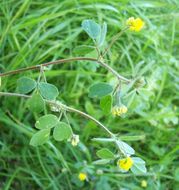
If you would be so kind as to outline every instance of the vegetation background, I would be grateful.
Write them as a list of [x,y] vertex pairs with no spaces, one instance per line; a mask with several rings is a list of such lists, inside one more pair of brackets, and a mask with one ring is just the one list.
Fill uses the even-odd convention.
[[[146,24],[146,28],[139,33],[127,32],[117,41],[108,54],[108,63],[121,74],[129,78],[133,76],[143,75],[147,79],[147,84],[134,99],[128,113],[125,118],[115,118],[111,116],[104,116],[99,107],[99,101],[88,98],[88,87],[96,81],[109,81],[113,80],[112,76],[103,69],[98,68],[96,64],[88,62],[75,62],[53,67],[46,72],[47,80],[58,87],[60,94],[59,99],[74,107],[84,111],[94,116],[105,124],[114,132],[118,132],[123,139],[136,149],[137,155],[147,162],[148,173],[144,176],[134,176],[131,172],[124,174],[119,172],[115,164],[99,166],[94,166],[90,163],[97,158],[95,153],[98,148],[106,145],[90,141],[94,137],[104,137],[103,132],[93,123],[73,114],[67,114],[75,132],[80,135],[81,144],[75,149],[68,143],[50,143],[38,148],[30,147],[29,142],[33,130],[36,116],[29,112],[25,106],[25,100],[18,98],[0,97],[0,190],[26,190],[51,189],[58,190],[85,189],[108,190],[112,189],[131,190],[137,190],[144,189],[141,185],[141,180],[146,180],[148,185],[145,189],[154,190],[179,190],[179,162],[178,158],[179,148],[178,138],[179,134],[178,122],[179,110],[178,106],[179,102],[179,57],[177,52],[179,45],[179,0],[133,0],[115,0],[111,1],[103,0],[0,0],[0,71],[3,72],[63,58],[78,56],[95,56],[89,47],[92,43],[81,27],[81,22],[85,19],[92,19],[99,23],[106,22],[108,26],[107,42],[121,29],[127,19],[132,16],[142,18]],[[34,78],[38,77],[38,72],[29,72],[2,78],[1,91],[15,92],[17,79],[24,75]],[[80,168],[84,161],[91,167],[90,181],[83,184],[79,183],[76,175],[80,172]]]

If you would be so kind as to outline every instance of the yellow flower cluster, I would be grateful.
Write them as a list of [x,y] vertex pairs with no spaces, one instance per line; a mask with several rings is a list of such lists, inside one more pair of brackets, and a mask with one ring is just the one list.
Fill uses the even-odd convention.
[[87,178],[87,174],[82,172],[80,173],[79,173],[78,177],[80,181],[85,181]]
[[130,30],[138,32],[144,27],[144,23],[140,18],[136,18],[136,20],[134,17],[130,17],[127,21],[127,23],[126,23],[129,27]]
[[126,106],[122,105],[123,106],[116,106],[112,108],[112,113],[114,116],[118,115],[116,116],[121,116],[121,115],[126,113],[128,110]]
[[118,160],[118,166],[122,169],[126,171],[128,171],[133,165],[133,161],[131,157],[129,157],[122,159]]

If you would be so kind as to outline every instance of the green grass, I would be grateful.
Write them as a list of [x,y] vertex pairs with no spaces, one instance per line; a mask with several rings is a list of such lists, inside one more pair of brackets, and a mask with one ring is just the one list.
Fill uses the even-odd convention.
[[[37,1],[29,0],[0,0],[0,73],[28,66],[35,65],[54,60],[76,56],[85,56],[91,52],[92,42],[81,28],[81,22],[85,19],[92,19],[101,24],[104,20],[108,25],[107,43],[111,38],[124,24],[127,18],[133,16],[142,18],[147,25],[140,33],[126,32],[114,45],[107,56],[108,64],[114,68],[122,75],[126,77],[145,76],[147,83],[139,95],[135,95],[133,102],[129,107],[129,112],[125,118],[115,118],[103,115],[99,107],[99,102],[88,97],[88,90],[90,85],[98,81],[104,82],[108,81],[113,83],[114,79],[111,74],[106,72],[103,68],[99,68],[95,71],[96,66],[89,62],[75,62],[53,67],[46,72],[47,80],[57,86],[60,92],[59,100],[63,100],[66,104],[86,112],[98,119],[114,132],[118,133],[131,145],[135,148],[136,154],[145,160],[147,164],[148,172],[145,176],[135,176],[130,173],[124,174],[119,172],[115,163],[95,167],[91,162],[97,159],[96,152],[99,148],[108,146],[113,150],[113,146],[92,141],[94,137],[104,137],[105,135],[95,124],[75,114],[67,114],[75,133],[80,134],[81,145],[75,149],[68,143],[56,143],[53,139],[42,147],[34,148],[29,145],[30,138],[34,131],[35,116],[25,108],[25,100],[13,97],[0,97],[0,189],[4,190],[27,189],[63,190],[80,189],[94,189],[101,190],[120,189],[141,190],[141,180],[145,179],[148,184],[147,190],[154,190],[179,189],[179,183],[176,176],[179,165],[178,157],[179,149],[178,134],[179,136],[178,121],[179,111],[178,107],[179,103],[179,58],[178,54],[179,40],[179,25],[178,14],[179,2],[175,0],[155,0],[151,1],[125,0],[117,1],[98,0],[94,1],[88,0],[41,0]],[[24,75],[37,79],[38,74],[34,71],[2,78],[2,84],[0,91],[15,92],[17,79]],[[76,176],[85,164],[89,166],[90,180],[81,187]],[[128,141],[126,136],[143,136],[140,140]],[[129,96],[124,101],[128,102]]]

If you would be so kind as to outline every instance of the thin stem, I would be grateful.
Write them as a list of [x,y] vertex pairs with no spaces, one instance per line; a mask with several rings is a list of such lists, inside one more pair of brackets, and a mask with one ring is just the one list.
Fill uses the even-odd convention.
[[[67,111],[77,113],[82,116],[88,119],[93,121],[99,126],[107,132],[111,137],[115,137],[115,135],[105,126],[100,122],[93,117],[81,111],[71,107],[65,105],[61,103],[59,104],[53,101],[46,100],[44,100],[48,103],[55,106],[60,108],[64,108]],[[27,98],[31,98],[32,96],[16,93],[2,92],[1,92],[0,91],[0,96],[5,96],[18,97]]]
[[112,38],[110,43],[107,48],[106,48],[102,54],[102,57],[104,57],[104,56],[107,52],[112,46],[116,41],[124,32],[124,31],[128,29],[130,27],[127,27],[125,28],[119,32]]
[[81,111],[71,107],[69,107],[65,105],[63,105],[67,111],[72,112],[74,112],[79,114],[88,119],[92,120],[93,121],[102,128],[111,136],[113,137],[115,135],[110,131],[109,131],[107,127],[106,127],[100,122],[93,117]]
[[127,83],[128,83],[132,80],[130,80],[122,76],[111,67],[103,62],[95,58],[83,57],[74,57],[76,58],[63,59],[50,62],[49,62],[42,64],[34,66],[23,68],[7,72],[3,73],[0,73],[0,77],[11,75],[17,74],[23,72],[31,70],[40,70],[41,67],[43,67],[51,65],[56,65],[64,63],[66,63],[74,61],[81,61],[79,60],[88,61],[92,61],[96,62],[100,65],[105,68],[120,80],[122,80]]

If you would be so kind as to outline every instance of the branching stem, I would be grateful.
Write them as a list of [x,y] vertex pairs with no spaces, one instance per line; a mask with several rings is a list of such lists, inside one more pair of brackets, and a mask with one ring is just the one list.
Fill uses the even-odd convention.
[[123,29],[119,32],[112,38],[110,43],[107,48],[106,48],[102,54],[102,57],[104,57],[104,56],[113,45],[124,32],[125,31],[130,27],[127,27]]
[[116,71],[111,67],[105,63],[95,58],[83,57],[73,57],[75,58],[63,59],[58,60],[50,62],[49,62],[42,64],[34,66],[32,66],[28,67],[15,70],[3,73],[0,73],[0,77],[9,76],[9,75],[13,75],[23,72],[31,70],[40,70],[41,67],[43,67],[51,65],[56,65],[70,62],[75,61],[92,61],[96,62],[100,65],[105,68],[110,72],[116,77],[119,79],[117,80],[121,80],[127,83],[128,83],[132,80],[126,78],[122,76]]

